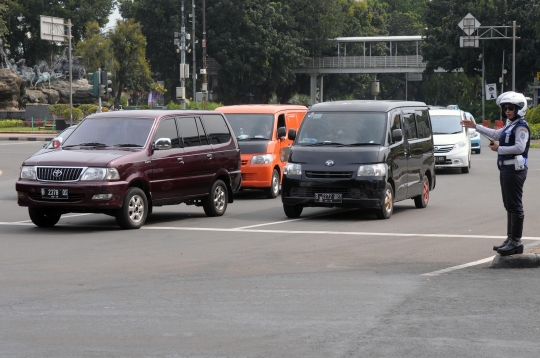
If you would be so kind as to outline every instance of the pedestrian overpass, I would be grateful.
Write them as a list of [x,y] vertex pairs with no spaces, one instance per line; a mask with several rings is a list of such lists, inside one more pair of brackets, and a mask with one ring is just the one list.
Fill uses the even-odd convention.
[[[292,69],[295,74],[307,74],[311,76],[310,89],[310,95],[312,103],[323,102],[323,78],[325,74],[351,74],[362,73],[366,74],[393,73],[405,73],[406,84],[409,81],[421,80],[426,64],[423,59],[419,54],[419,43],[424,40],[424,36],[381,36],[377,37],[339,37],[331,40],[338,43],[338,56],[332,57],[316,57],[308,59],[297,67]],[[346,45],[349,43],[362,43],[364,51],[363,56],[346,56]],[[389,43],[389,51],[388,55],[380,56],[372,56],[372,43]],[[412,42],[416,44],[416,55],[399,55],[399,44],[405,42]]]

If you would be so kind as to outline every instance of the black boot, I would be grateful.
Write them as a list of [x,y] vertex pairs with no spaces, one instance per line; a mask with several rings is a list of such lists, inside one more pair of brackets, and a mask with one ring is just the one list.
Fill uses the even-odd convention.
[[500,245],[496,246],[493,246],[493,250],[496,251],[500,248],[501,248],[507,245],[509,242],[511,238],[511,232],[512,218],[511,213],[507,211],[507,237],[504,242]]
[[502,256],[517,254],[523,254],[523,245],[521,242],[522,233],[523,229],[524,217],[517,214],[512,213],[512,230],[511,239],[507,245],[501,248],[496,251]]

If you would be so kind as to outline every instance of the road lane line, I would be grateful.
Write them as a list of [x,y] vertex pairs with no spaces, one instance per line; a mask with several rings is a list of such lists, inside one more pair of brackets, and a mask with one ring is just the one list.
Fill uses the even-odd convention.
[[[491,257],[476,261],[465,264],[459,265],[444,269],[428,273],[422,274],[422,276],[437,276],[441,274],[446,273],[464,268],[470,267],[482,264],[491,261],[495,258],[495,256],[491,256]],[[524,246],[525,250],[526,249],[540,245],[540,241],[536,241],[536,242],[531,243]]]
[[[300,218],[294,219],[290,219],[274,222],[259,224],[241,227],[234,228],[232,229],[239,230],[258,227],[277,224],[293,222],[297,221],[306,220],[312,218],[331,215],[335,215],[337,213],[335,212],[326,212],[328,213],[324,213],[312,215]],[[344,210],[338,212],[341,213],[352,211],[357,209],[348,209],[350,210]]]
[[[68,215],[63,215],[62,214],[61,219],[66,218],[76,217],[81,216],[91,215],[94,213],[82,213],[78,214]],[[14,223],[28,223],[32,221],[30,220],[23,220],[25,221],[20,221]]]

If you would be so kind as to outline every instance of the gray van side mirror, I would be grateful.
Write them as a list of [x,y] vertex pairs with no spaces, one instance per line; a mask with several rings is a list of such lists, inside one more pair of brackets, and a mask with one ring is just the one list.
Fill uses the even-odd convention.
[[394,129],[392,132],[392,141],[393,143],[401,141],[403,138],[402,130],[400,129]]
[[287,136],[289,140],[294,140],[296,137],[296,130],[292,128],[288,130],[288,136]]
[[155,141],[154,148],[157,150],[163,150],[170,149],[172,146],[171,139],[169,138],[160,138]]
[[281,138],[282,138],[286,136],[286,127],[280,127],[277,129],[277,133],[278,139]]

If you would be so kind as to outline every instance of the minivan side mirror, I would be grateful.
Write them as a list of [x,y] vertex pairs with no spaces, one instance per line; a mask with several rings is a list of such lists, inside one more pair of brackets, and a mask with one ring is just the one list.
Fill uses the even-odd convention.
[[154,144],[154,148],[157,150],[164,150],[169,149],[172,147],[171,140],[170,138],[160,138],[156,140]]
[[402,130],[400,129],[394,129],[392,132],[392,141],[393,143],[401,141],[403,138]]
[[287,133],[286,132],[286,127],[280,127],[277,129],[277,133],[278,139],[281,138],[285,137]]
[[294,128],[290,128],[288,132],[288,136],[287,136],[289,140],[294,140],[296,137],[296,130]]

